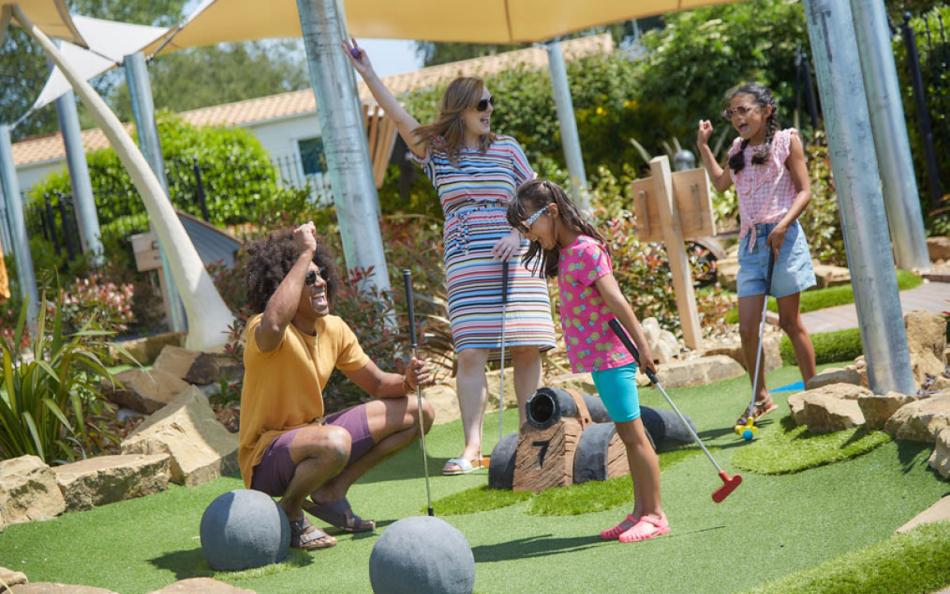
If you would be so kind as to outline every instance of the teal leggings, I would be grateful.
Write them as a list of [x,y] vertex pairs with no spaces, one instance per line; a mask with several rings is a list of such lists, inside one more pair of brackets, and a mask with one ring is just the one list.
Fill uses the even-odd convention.
[[636,376],[638,367],[634,362],[623,366],[597,371],[591,373],[596,388],[612,420],[617,423],[632,421],[640,417],[640,409]]

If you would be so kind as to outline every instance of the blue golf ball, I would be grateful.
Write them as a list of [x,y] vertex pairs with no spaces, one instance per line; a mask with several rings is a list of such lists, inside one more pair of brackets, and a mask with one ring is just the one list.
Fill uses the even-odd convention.
[[753,439],[754,435],[753,431],[750,429],[745,429],[742,434],[743,439],[746,441],[750,441]]

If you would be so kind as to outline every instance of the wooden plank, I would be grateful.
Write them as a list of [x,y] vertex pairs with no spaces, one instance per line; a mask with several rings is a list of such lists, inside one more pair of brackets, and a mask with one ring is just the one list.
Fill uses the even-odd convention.
[[519,438],[519,442],[516,452],[513,485],[513,490],[537,492],[552,487],[569,485],[573,483],[573,466],[576,450],[582,431],[581,424],[574,418],[563,418],[546,430],[536,430],[526,425]]
[[694,350],[702,350],[702,331],[700,327],[692,278],[672,186],[672,178],[668,156],[664,155],[651,160],[650,164],[656,200],[660,217],[660,222],[664,235],[664,243],[668,254],[678,312],[685,342],[688,347]]
[[636,230],[638,241],[646,243],[663,241],[662,230],[654,193],[654,184],[651,176],[633,181],[630,185],[630,194],[633,200],[636,217]]
[[685,240],[716,236],[716,229],[713,215],[709,176],[704,168],[672,172],[672,183],[682,234]]

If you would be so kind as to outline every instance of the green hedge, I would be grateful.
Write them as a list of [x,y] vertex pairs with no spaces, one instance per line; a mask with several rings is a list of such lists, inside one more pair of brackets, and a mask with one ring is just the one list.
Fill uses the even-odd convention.
[[[843,330],[811,334],[810,336],[815,349],[816,361],[817,365],[851,360],[863,354],[860,332],[857,327]],[[791,342],[788,337],[783,335],[780,346],[782,359],[786,365],[797,365],[794,351]]]

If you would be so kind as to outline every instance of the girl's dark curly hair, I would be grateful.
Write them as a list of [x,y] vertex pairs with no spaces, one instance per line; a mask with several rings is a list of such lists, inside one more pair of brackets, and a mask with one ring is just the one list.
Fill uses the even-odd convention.
[[[298,252],[294,242],[292,229],[282,229],[250,244],[247,249],[248,257],[246,271],[248,305],[254,313],[262,313],[271,297],[298,259]],[[327,285],[327,297],[331,304],[339,288],[339,279],[331,252],[324,244],[318,241],[312,261],[318,266]]]
[[[770,90],[765,86],[754,83],[746,83],[735,88],[726,94],[725,103],[728,105],[732,98],[740,94],[746,94],[752,97],[754,103],[764,110],[771,107],[771,112],[766,121],[766,135],[764,143],[756,150],[751,159],[753,165],[760,165],[767,162],[770,154],[772,140],[779,127],[777,116],[777,105]],[[744,152],[750,141],[745,139],[741,141],[740,150],[731,157],[728,162],[730,168],[736,173],[742,170],[745,166]]]

